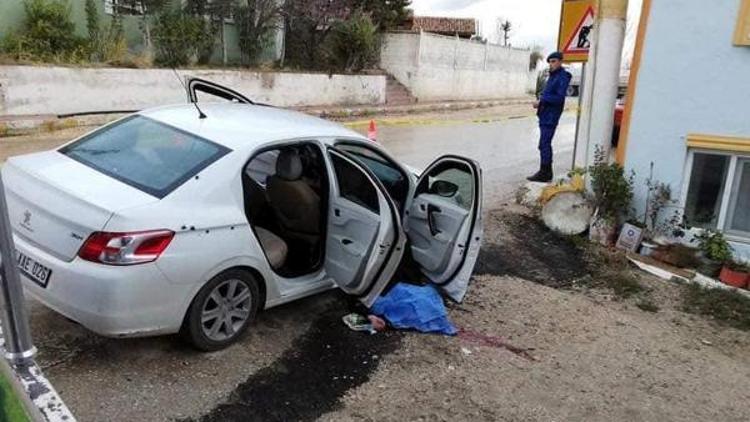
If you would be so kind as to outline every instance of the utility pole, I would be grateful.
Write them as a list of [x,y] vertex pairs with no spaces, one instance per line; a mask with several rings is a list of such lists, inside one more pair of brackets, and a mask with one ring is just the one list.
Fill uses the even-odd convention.
[[591,48],[584,89],[582,125],[582,140],[581,144],[586,146],[584,157],[582,151],[578,154],[578,158],[585,159],[585,166],[593,164],[594,156],[597,147],[604,152],[604,157],[609,157],[611,153],[611,141],[614,124],[614,111],[618,92],[621,62],[625,35],[628,0],[598,0],[594,29],[594,41]]
[[0,270],[2,277],[0,281],[0,306],[2,310],[2,325],[6,352],[5,356],[12,364],[24,366],[32,364],[36,349],[32,344],[28,320],[25,308],[23,290],[18,269],[16,265],[16,258],[4,187],[0,176],[0,256],[2,263]]

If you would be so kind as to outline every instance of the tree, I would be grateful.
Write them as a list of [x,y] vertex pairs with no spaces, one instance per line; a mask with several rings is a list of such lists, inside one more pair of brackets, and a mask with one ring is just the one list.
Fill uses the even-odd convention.
[[[331,39],[332,32],[337,23],[346,21],[360,13],[368,17],[379,32],[397,27],[405,21],[411,12],[408,8],[412,0],[286,0],[283,9],[283,17],[286,30],[285,49],[286,60],[289,64],[306,68],[313,68],[324,69],[330,61],[331,50],[341,51],[335,47],[327,44],[335,44],[336,40]],[[354,27],[365,28],[361,25],[353,25],[350,29]],[[359,34],[367,34],[365,30]],[[339,62],[334,58],[333,62]]]
[[100,29],[99,16],[95,0],[86,0],[85,5],[85,12],[86,16],[87,28],[90,43],[95,46],[99,41],[99,33]]
[[244,63],[255,64],[266,46],[269,44],[275,31],[280,25],[280,19],[282,8],[279,4],[278,0],[248,0],[247,4],[238,7],[235,12],[235,22],[237,23],[239,34],[239,43]]
[[165,9],[170,6],[170,0],[118,0],[115,4],[115,13],[120,14],[133,14],[141,16],[140,27],[143,34],[144,46],[146,53],[150,55],[153,50],[151,31],[151,24],[150,20]]
[[226,44],[224,30],[225,21],[233,16],[238,3],[234,0],[188,0],[185,4],[184,11],[194,17],[203,19],[205,23],[206,36],[203,43],[198,50],[198,62],[204,64],[209,62],[213,53],[215,45],[215,40],[218,33],[221,47],[222,63],[226,65],[227,63]]
[[513,25],[508,19],[498,18],[496,22],[497,27],[498,43],[502,43],[504,46],[508,46],[508,42],[510,38],[510,32],[512,31]]
[[369,15],[361,11],[357,12],[347,20],[335,22],[330,44],[330,63],[335,66],[348,72],[359,71],[374,64],[377,60],[380,41],[378,27],[372,20]]
[[325,67],[325,57],[322,47],[333,27],[335,21],[348,19],[352,12],[352,0],[286,0],[282,13],[286,30],[285,56],[288,63],[294,66],[321,69]]
[[167,8],[155,16],[153,33],[156,50],[156,62],[164,66],[173,67],[189,64],[198,54],[206,43],[207,36],[206,23],[204,17],[196,17],[175,8]]
[[411,4],[411,0],[354,0],[352,3],[352,8],[363,12],[369,15],[373,23],[377,25],[381,31],[385,31],[396,28],[402,24],[409,16],[412,11],[408,8]]
[[530,58],[529,69],[531,71],[536,70],[538,66],[539,61],[544,59],[543,51],[543,47],[539,45],[534,45],[531,50],[529,57]]

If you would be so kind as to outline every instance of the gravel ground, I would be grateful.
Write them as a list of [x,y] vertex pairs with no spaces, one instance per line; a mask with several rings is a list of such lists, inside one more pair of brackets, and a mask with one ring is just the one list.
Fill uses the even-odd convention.
[[465,304],[450,313],[457,326],[504,339],[515,346],[531,349],[534,362],[501,348],[479,344],[460,338],[409,335],[404,339],[402,348],[387,358],[371,381],[347,393],[341,410],[324,416],[325,421],[363,420],[414,420],[437,421],[457,420],[518,421],[693,421],[697,420],[746,421],[750,419],[749,401],[750,370],[747,357],[750,352],[750,340],[748,334],[730,329],[718,329],[710,323],[670,310],[648,314],[628,304],[600,300],[571,292],[557,290],[517,278],[479,276]]
[[[478,272],[501,269],[508,260],[516,260],[512,275],[478,275],[464,304],[451,307],[450,315],[460,329],[481,334],[451,338],[412,334],[405,335],[400,349],[384,360],[369,382],[347,392],[340,410],[322,416],[321,421],[400,421],[404,420],[435,421],[461,420],[514,421],[692,421],[696,420],[749,421],[750,381],[750,333],[728,328],[679,311],[679,286],[647,276],[639,278],[661,309],[655,313],[643,312],[630,300],[620,301],[604,290],[573,291],[547,287],[580,275],[562,263],[560,245],[566,242],[551,235],[540,239],[533,230],[520,231],[502,222],[518,221],[518,214],[505,210],[489,213],[485,251]],[[535,282],[519,278],[526,270]]]
[[[568,241],[546,233],[516,209],[504,209],[487,214],[486,242],[477,276],[464,303],[449,305],[450,317],[463,332],[455,338],[405,332],[371,335],[349,332],[339,319],[353,308],[339,293],[331,292],[262,313],[257,324],[240,343],[224,351],[208,354],[193,352],[175,337],[117,340],[100,338],[36,304],[32,306],[32,323],[40,351],[39,362],[80,420],[294,421],[457,420],[558,421],[598,420],[627,421],[749,420],[750,380],[750,333],[728,328],[679,311],[679,287],[644,275],[641,279],[660,308],[655,314],[638,309],[632,300],[619,300],[605,290],[569,290],[570,281],[588,272],[579,259]],[[527,224],[522,230],[512,225]]]

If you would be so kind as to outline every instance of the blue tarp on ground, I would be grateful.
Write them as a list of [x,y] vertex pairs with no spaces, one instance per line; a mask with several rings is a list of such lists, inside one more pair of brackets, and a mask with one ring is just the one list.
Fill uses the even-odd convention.
[[371,308],[371,312],[388,320],[397,329],[414,329],[421,332],[430,333],[437,333],[449,335],[454,335],[458,332],[449,320],[442,298],[436,289],[432,285],[420,286],[403,283],[398,283],[387,294],[378,298]]

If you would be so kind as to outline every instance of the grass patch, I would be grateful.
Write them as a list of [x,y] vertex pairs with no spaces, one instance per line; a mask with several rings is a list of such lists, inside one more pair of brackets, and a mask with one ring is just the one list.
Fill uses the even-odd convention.
[[0,420],[10,422],[26,422],[30,420],[27,415],[25,410],[20,400],[16,396],[14,391],[9,381],[0,372]]
[[695,284],[689,284],[684,286],[682,291],[683,309],[686,312],[708,316],[719,322],[744,331],[750,331],[750,298],[734,291],[721,289],[707,289]]
[[630,298],[637,295],[644,294],[644,296],[648,293],[645,288],[639,281],[637,277],[631,270],[627,259],[624,254],[617,251],[606,249],[590,243],[584,247],[585,253],[585,257],[588,267],[591,271],[591,277],[583,280],[585,286],[596,288],[603,288],[611,290],[616,297],[623,299]]

